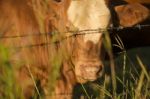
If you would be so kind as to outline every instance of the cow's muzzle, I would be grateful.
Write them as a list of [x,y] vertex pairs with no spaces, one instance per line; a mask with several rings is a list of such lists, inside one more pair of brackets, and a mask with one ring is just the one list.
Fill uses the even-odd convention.
[[78,62],[75,67],[75,72],[77,80],[79,83],[84,83],[88,81],[93,81],[100,77],[102,75],[103,71],[103,64],[99,62],[96,62],[86,61],[84,62]]

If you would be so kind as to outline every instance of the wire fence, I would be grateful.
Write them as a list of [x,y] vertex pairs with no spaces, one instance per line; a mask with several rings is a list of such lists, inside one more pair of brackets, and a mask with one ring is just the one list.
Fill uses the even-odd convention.
[[[73,36],[76,35],[82,35],[96,33],[101,33],[106,31],[117,30],[117,31],[129,28],[135,29],[139,29],[140,30],[144,27],[150,27],[150,24],[145,24],[147,25],[138,25],[131,27],[121,27],[123,26],[115,27],[110,27],[103,29],[105,28],[91,29],[80,30],[68,31],[62,33],[68,34],[72,34]],[[52,33],[37,33],[33,34],[28,34],[22,35],[16,36],[18,35],[10,36],[0,36],[0,39],[7,38],[12,38],[23,37],[36,36],[49,35]]]
[[[16,46],[12,47],[18,49],[23,48],[27,48],[39,46],[47,46],[53,44],[62,42],[62,41],[67,39],[73,37],[80,35],[86,35],[90,34],[105,33],[106,31],[110,31],[117,30],[115,31],[125,30],[130,28],[131,29],[137,29],[141,30],[142,28],[149,27],[150,29],[150,24],[147,24],[143,25],[136,25],[132,27],[121,27],[123,26],[115,27],[102,28],[94,29],[90,29],[80,30],[68,31],[61,33],[65,35],[64,37],[63,35],[63,38],[53,41],[40,43],[41,44],[32,44],[23,46],[15,47]],[[0,39],[10,39],[17,38],[21,38],[23,39],[25,37],[42,36],[44,35],[46,36],[55,35],[55,33],[38,33],[34,34],[27,34],[21,35],[5,36],[0,36]],[[60,35],[57,33],[56,33],[56,34]]]

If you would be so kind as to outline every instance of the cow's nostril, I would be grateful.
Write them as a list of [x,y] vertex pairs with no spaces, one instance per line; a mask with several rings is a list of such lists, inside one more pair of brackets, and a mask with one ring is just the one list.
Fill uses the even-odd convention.
[[100,75],[103,71],[103,67],[104,66],[100,65],[98,71],[97,70],[97,75]]

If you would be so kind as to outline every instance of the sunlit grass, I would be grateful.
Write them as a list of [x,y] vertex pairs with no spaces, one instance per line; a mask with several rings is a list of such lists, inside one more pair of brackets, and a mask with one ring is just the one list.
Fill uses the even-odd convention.
[[[133,61],[130,57],[131,55],[128,55],[128,52],[125,50],[124,46],[121,40],[118,36],[116,36],[116,40],[118,44],[113,45],[119,47],[122,50],[122,53],[118,56],[118,58],[115,60],[115,79],[116,79],[116,90],[115,90],[116,95],[115,98],[114,98],[113,89],[112,89],[114,85],[113,85],[113,81],[109,80],[107,81],[107,85],[105,84],[105,79],[109,78],[107,76],[104,77],[105,79],[103,79],[104,81],[102,83],[99,83],[99,85],[97,86],[100,90],[100,96],[97,96],[98,97],[98,99],[107,99],[107,98],[113,98],[113,99],[147,99],[150,98],[150,95],[149,95],[150,93],[149,87],[150,87],[150,82],[149,82],[150,75],[147,69],[146,69],[146,67],[142,61],[142,59],[138,56],[136,57],[136,55],[139,55],[135,53],[135,55],[131,54],[136,57],[136,61]],[[111,78],[113,76],[111,76],[113,74],[109,73],[110,75],[108,75]],[[110,67],[108,66],[108,68]]]
[[[116,44],[112,46],[116,46],[122,50],[122,53],[114,60],[115,64],[115,72],[114,76],[116,80],[116,88],[115,92],[113,92],[115,90],[113,89],[114,85],[112,80],[112,73],[109,72],[109,75],[104,73],[105,76],[98,81],[99,82],[93,83],[94,82],[89,83],[89,87],[92,83],[93,88],[92,86],[93,89],[99,89],[95,91],[96,94],[98,90],[99,92],[99,94],[96,99],[145,99],[149,99],[150,97],[150,92],[149,87],[150,89],[150,83],[149,78],[150,80],[150,74],[148,70],[147,71],[147,66],[143,63],[142,59],[137,53],[133,53],[132,56],[133,57],[135,57],[135,60],[131,59],[131,56],[126,50],[122,41],[119,36],[116,36],[116,38],[117,44]],[[88,94],[89,96],[87,97],[90,97],[94,95],[95,94],[90,94],[90,91]],[[107,65],[111,65],[109,60]],[[108,66],[108,67],[106,65],[106,68],[108,68],[112,69]],[[108,45],[106,45],[106,48],[109,48]],[[115,93],[116,97],[114,98],[114,93]],[[91,99],[95,99],[96,98],[89,98]],[[105,44],[107,44],[106,41]],[[88,88],[87,91],[88,93]],[[108,39],[107,37],[106,39]]]
[[0,47],[0,99],[15,99],[19,98],[20,99],[24,99],[23,96],[21,88],[19,86],[16,81],[15,74],[14,66],[10,64],[9,59],[9,50],[6,48],[1,44]]

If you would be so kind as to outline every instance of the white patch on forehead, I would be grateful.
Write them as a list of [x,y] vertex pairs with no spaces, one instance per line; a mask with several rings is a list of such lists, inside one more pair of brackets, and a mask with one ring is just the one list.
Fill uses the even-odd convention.
[[[69,19],[75,27],[76,27],[80,30],[91,29],[106,28],[108,26],[110,18],[110,14],[109,10],[106,5],[104,0],[74,0],[76,1],[71,1],[70,8],[69,6],[68,13],[68,17]],[[99,40],[101,36],[100,32],[99,34],[97,33],[98,34],[92,33],[94,34],[87,34],[84,36],[84,40],[85,42],[89,40],[95,43],[97,43]]]

